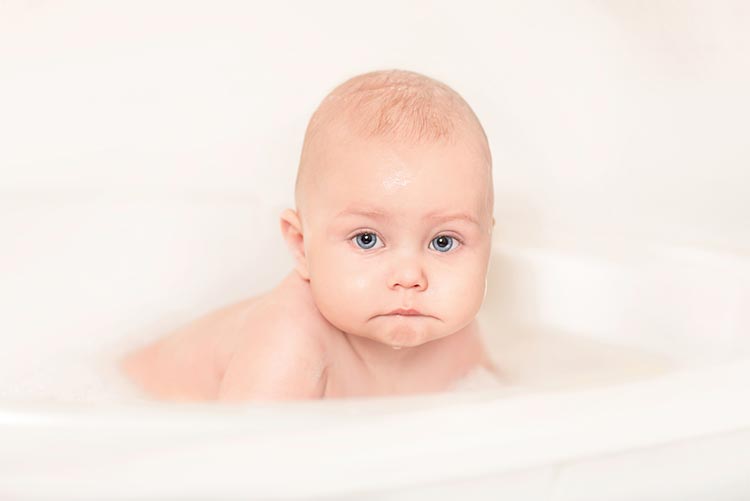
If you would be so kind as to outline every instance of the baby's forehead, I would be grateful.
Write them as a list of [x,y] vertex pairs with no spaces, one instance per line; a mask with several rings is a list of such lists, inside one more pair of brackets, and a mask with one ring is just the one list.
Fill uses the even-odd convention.
[[406,197],[433,191],[448,204],[455,198],[474,197],[491,182],[491,166],[481,151],[481,146],[466,140],[455,139],[429,142],[397,141],[381,138],[348,137],[345,141],[331,141],[315,167],[313,188],[323,188],[323,193],[335,192],[338,199],[357,200],[365,193],[372,193],[376,196],[395,197],[402,191]]
[[374,167],[366,172],[352,170],[348,172],[329,176],[327,180],[322,180],[318,190],[311,194],[323,206],[327,207],[327,217],[331,219],[339,217],[366,217],[383,221],[406,220],[432,220],[448,215],[463,215],[465,219],[478,219],[491,195],[491,181],[477,173],[466,173],[463,169],[448,162],[438,170],[433,171],[429,166],[421,170],[407,166],[381,170]]

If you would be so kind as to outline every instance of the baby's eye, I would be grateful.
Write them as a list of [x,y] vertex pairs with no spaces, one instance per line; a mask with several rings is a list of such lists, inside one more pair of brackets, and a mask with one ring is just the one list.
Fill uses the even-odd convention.
[[448,252],[458,244],[457,240],[450,236],[442,235],[435,238],[431,241],[432,248],[440,252]]
[[363,249],[368,250],[373,248],[377,242],[378,238],[376,234],[369,232],[363,232],[352,238],[358,246]]

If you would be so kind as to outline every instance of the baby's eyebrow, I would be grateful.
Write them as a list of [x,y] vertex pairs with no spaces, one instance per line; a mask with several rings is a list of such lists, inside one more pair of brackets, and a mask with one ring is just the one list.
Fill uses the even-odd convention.
[[[478,219],[466,212],[444,213],[440,211],[434,211],[425,215],[423,219],[442,222],[457,220],[462,220],[473,224],[479,226]],[[362,216],[378,220],[386,220],[392,217],[389,213],[378,209],[346,209],[336,214],[336,219],[347,216]]]

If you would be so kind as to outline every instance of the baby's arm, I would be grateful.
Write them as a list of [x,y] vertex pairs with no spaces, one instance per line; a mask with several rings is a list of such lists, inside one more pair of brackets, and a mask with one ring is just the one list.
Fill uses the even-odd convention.
[[229,363],[220,385],[218,399],[228,401],[308,399],[322,398],[325,390],[327,373],[324,352],[318,338],[307,332],[295,332],[290,328],[252,338],[253,344],[247,343],[239,347]]

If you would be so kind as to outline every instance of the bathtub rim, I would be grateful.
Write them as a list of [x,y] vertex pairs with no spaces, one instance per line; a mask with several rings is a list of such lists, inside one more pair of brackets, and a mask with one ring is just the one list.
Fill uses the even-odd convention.
[[[750,389],[750,359],[731,363],[674,372],[642,380],[605,387],[491,398],[493,391],[477,392],[474,399],[443,406],[451,395],[429,396],[422,399],[427,407],[376,414],[351,412],[364,402],[354,398],[344,401],[272,403],[225,407],[226,411],[184,405],[168,410],[165,406],[119,405],[94,410],[41,404],[31,413],[27,404],[4,405],[0,409],[0,436],[7,445],[0,454],[6,475],[0,482],[0,491],[41,495],[55,490],[83,496],[107,495],[107,486],[124,478],[139,479],[121,494],[137,497],[145,494],[144,485],[160,496],[176,496],[197,492],[272,496],[339,495],[375,489],[384,490],[509,472],[715,435],[750,430],[750,404],[745,397]],[[63,475],[58,464],[42,468],[24,467],[23,457],[53,446],[68,454]],[[141,443],[141,460],[126,468],[102,448],[125,439]],[[238,465],[275,466],[297,479],[292,485],[282,484],[273,474],[249,480]],[[215,458],[205,475],[183,478],[182,471],[198,467],[205,456]],[[385,408],[399,398],[368,399],[370,405]],[[266,428],[251,429],[246,424],[253,411]],[[191,414],[192,420],[175,432],[174,418]],[[171,429],[172,435],[155,450],[148,445]],[[293,459],[267,455],[274,451],[296,451]],[[208,428],[202,439],[195,440],[196,427]],[[89,472],[97,466],[101,468],[93,484]],[[440,443],[433,439],[437,432],[444,434]],[[183,441],[187,436],[195,439],[187,447]],[[347,471],[344,480],[334,472]],[[278,420],[279,414],[297,419]],[[370,472],[378,471],[376,482]],[[297,447],[302,440],[308,448]]]

